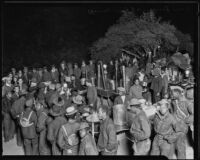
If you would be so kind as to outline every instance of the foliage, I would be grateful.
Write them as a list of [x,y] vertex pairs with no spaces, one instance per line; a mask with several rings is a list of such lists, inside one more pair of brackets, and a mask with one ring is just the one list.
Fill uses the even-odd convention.
[[175,26],[174,26],[168,22],[162,21],[160,17],[156,17],[155,13],[151,10],[148,12],[144,12],[141,16],[136,16],[133,11],[124,10],[126,11],[122,11],[122,15],[116,24],[110,27],[103,38],[101,38],[94,43],[91,48],[91,54],[94,59],[100,59],[106,61],[108,61],[122,53],[121,50],[122,48],[127,49],[132,52],[141,55],[143,55],[150,51],[153,53],[158,51],[158,45],[163,53],[168,54],[176,51],[177,47],[187,44],[192,44],[191,39],[187,36],[178,31]]

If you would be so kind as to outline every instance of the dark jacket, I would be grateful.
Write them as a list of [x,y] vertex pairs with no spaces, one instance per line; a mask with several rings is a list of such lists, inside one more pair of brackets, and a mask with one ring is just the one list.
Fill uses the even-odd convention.
[[130,132],[133,136],[136,141],[141,141],[146,139],[150,137],[151,133],[151,131],[150,124],[146,115],[144,112],[145,111],[141,111],[139,114],[134,117],[132,125],[131,124]]
[[95,87],[93,86],[89,87],[87,89],[87,98],[89,106],[91,104],[93,104],[94,105],[97,100],[97,91]]
[[45,82],[53,80],[52,79],[51,74],[47,71],[48,72],[44,72],[43,75],[42,81]]
[[76,68],[75,70],[74,68],[74,74],[76,79],[80,79],[81,75],[81,71],[80,68]]
[[27,108],[24,112],[23,111],[21,117],[20,117],[20,121],[22,120],[21,119],[26,118],[26,119],[30,116],[28,115],[32,115],[30,117],[29,123],[32,123],[32,125],[27,127],[22,126],[21,122],[20,124],[21,124],[22,134],[25,139],[33,139],[37,137],[36,129],[37,121],[37,116],[35,112],[36,111],[32,111],[34,110],[28,108],[28,110]]
[[54,83],[58,83],[59,81],[59,72],[58,71],[52,72],[51,70],[50,75],[51,73],[51,78]]
[[105,149],[109,151],[109,152],[113,152],[117,151],[118,145],[116,132],[114,123],[113,122],[108,116],[100,125],[100,132],[98,140],[97,146],[101,151],[105,151]]
[[47,140],[51,142],[52,143],[57,140],[58,133],[60,128],[63,124],[67,123],[66,119],[64,117],[58,116],[60,117],[55,117],[55,119],[48,124],[48,127]]
[[21,98],[17,100],[12,104],[11,111],[12,117],[15,119],[21,115],[21,114],[24,110],[24,106],[26,101],[25,97],[21,97]]
[[160,93],[162,89],[162,80],[161,76],[157,76],[159,77],[153,77],[151,84],[151,89],[152,89],[154,93]]
[[127,108],[128,104],[128,103],[130,99],[130,98],[127,94],[125,97],[125,99],[124,103],[123,102],[121,96],[117,96],[114,101],[114,105],[120,104],[124,104],[126,106]]
[[98,152],[95,140],[94,139],[90,133],[88,133],[85,137],[81,139],[81,141],[79,151],[79,155],[98,155]]
[[[69,149],[73,147],[74,145],[78,145],[79,143],[78,132],[78,128],[79,130],[80,124],[77,122],[68,122],[65,124],[63,124],[59,130],[59,132],[57,142],[60,148],[63,149]],[[71,144],[73,145],[69,144],[68,137],[71,135],[74,134],[76,135],[76,138],[73,140],[76,140],[76,142],[71,142],[74,144]]]

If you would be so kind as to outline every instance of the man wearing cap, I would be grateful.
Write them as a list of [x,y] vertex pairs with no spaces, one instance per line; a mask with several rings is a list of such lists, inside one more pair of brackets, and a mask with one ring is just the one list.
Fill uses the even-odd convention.
[[98,116],[101,121],[100,128],[100,132],[97,145],[98,151],[101,152],[101,155],[116,155],[117,153],[118,145],[116,131],[115,126],[112,120],[108,115],[108,107],[103,105],[98,108]]
[[60,83],[57,83],[55,87],[56,89],[56,90],[51,96],[48,102],[48,103],[50,107],[53,103],[53,101],[56,97],[60,96],[60,92],[62,91],[62,87]]
[[155,68],[153,71],[153,73],[152,73],[154,77],[152,78],[151,87],[150,87],[153,92],[153,103],[155,103],[159,101],[160,99],[162,88],[162,79],[160,75],[160,71],[159,68]]
[[121,87],[119,87],[117,88],[119,92],[119,96],[116,97],[114,101],[114,105],[121,104],[123,104],[127,107],[129,99],[129,96],[127,95],[125,95],[125,88]]
[[59,73],[56,67],[53,65],[50,73],[51,74],[51,78],[53,83],[58,83],[59,81]]
[[72,105],[66,109],[66,115],[68,119],[68,122],[66,124],[62,125],[59,131],[58,137],[58,141],[57,142],[59,146],[63,151],[63,155],[78,155],[78,147],[79,143],[78,132],[79,127],[80,129],[80,125],[76,120],[76,116],[77,110],[75,105]]
[[173,145],[176,139],[177,135],[176,130],[177,124],[175,119],[173,115],[169,113],[169,103],[165,100],[163,100],[158,103],[160,105],[159,112],[156,113],[153,121],[154,125],[154,130],[156,134],[154,138],[152,146],[151,155],[163,155],[170,159],[170,157],[171,159],[173,154],[172,151]]
[[2,87],[2,93],[3,91],[2,96],[2,97],[8,93],[6,92],[11,92],[13,90],[13,86],[11,82],[11,78],[7,77],[6,79],[5,77],[5,83]]
[[63,110],[64,100],[60,97],[56,97],[53,102],[54,104],[50,110],[50,112],[49,110],[50,116],[54,119],[48,124],[47,135],[47,140],[51,143],[52,149],[52,154],[55,155],[61,155],[61,152],[57,144],[58,133],[60,128],[63,124],[67,123],[66,119],[63,116]]
[[87,90],[87,94],[86,98],[87,96],[87,101],[90,106],[95,107],[96,107],[95,104],[96,106],[97,96],[97,91],[96,87],[92,84],[92,80],[90,79],[89,78],[86,82]]
[[17,100],[13,102],[11,109],[11,114],[13,118],[14,119],[15,119],[16,130],[17,136],[16,135],[17,139],[17,144],[18,146],[22,146],[22,135],[20,127],[20,123],[19,122],[20,116],[24,110],[24,108],[26,100],[25,95],[28,93],[25,91],[21,92],[20,95],[19,99],[17,99]]
[[37,124],[37,131],[39,134],[39,155],[51,155],[51,149],[48,142],[46,137],[47,135],[47,127],[48,125],[52,120],[53,119],[48,116],[48,112],[47,108],[44,108],[43,102],[41,102],[38,100],[35,105],[37,115],[38,119]]
[[145,113],[142,109],[141,107],[141,103],[136,99],[131,99],[130,103],[130,107],[131,112],[133,112],[135,116],[134,117],[132,121],[132,126],[131,124],[130,132],[133,138],[133,145],[134,155],[147,155],[150,149],[151,143],[150,139],[149,139],[151,134],[151,130],[150,123]]
[[20,117],[20,124],[22,132],[23,140],[24,138],[25,155],[38,155],[38,136],[36,132],[37,118],[37,116],[34,110],[33,109],[34,101],[32,95],[27,95],[27,97],[25,105],[25,109],[22,113]]
[[79,132],[79,134],[81,138],[80,146],[79,151],[79,155],[98,155],[98,152],[95,140],[94,139],[90,133],[89,132],[89,127],[88,123],[84,122],[83,121],[80,125]]
[[194,119],[193,114],[193,106],[188,103],[183,94],[179,89],[174,89],[172,95],[172,96],[174,100],[172,102],[174,109],[174,115],[177,121],[178,126],[176,131],[178,135],[177,139],[175,143],[175,148],[177,151],[178,160],[179,159],[186,159],[186,136],[188,132],[188,127],[192,124],[193,124]]

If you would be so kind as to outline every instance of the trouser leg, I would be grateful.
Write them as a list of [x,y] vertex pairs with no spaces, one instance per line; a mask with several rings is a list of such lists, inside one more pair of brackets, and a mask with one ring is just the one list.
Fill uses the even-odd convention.
[[32,144],[32,155],[38,155],[38,137],[35,137],[35,138],[31,140]]
[[10,125],[10,131],[9,131],[11,135],[11,139],[15,138],[14,137],[14,136],[16,129],[15,123],[13,119],[12,118],[11,116]]
[[44,130],[40,133],[39,142],[39,151],[40,155],[50,155],[50,149],[48,145],[48,143],[46,137],[46,131]]
[[32,155],[32,148],[31,143],[31,139],[24,139],[24,143],[25,155]]
[[154,155],[160,155],[160,151],[158,139],[156,136],[153,141],[151,153],[149,154]]
[[52,146],[52,154],[55,155],[61,155],[61,153],[55,141],[54,143],[53,141]]
[[171,149],[171,143],[170,145],[167,141],[163,141],[163,142],[160,146],[161,151],[161,155],[166,156],[168,159],[172,157],[170,157]]
[[9,131],[10,125],[10,121],[9,116],[6,112],[4,115],[3,123],[4,133],[4,141],[7,142],[10,140],[9,138],[10,134]]
[[186,136],[187,135],[183,134],[179,136],[178,137],[176,143],[177,154],[177,158],[180,159],[186,159]]
[[15,126],[18,128],[16,128],[17,132],[16,134],[18,134],[16,136],[17,140],[17,144],[18,146],[22,146],[23,145],[23,141],[22,136],[21,129],[19,125]]

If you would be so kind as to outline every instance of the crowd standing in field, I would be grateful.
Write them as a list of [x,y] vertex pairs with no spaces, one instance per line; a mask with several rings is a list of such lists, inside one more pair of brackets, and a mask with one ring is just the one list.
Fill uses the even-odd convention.
[[[25,67],[21,70],[16,71],[13,67],[10,73],[2,79],[2,109],[4,141],[7,142],[13,139],[16,133],[17,145],[23,147],[26,155],[117,155],[118,146],[117,135],[117,130],[113,120],[112,111],[115,106],[122,104],[127,112],[132,113],[132,118],[128,117],[128,131],[132,138],[133,143],[132,147],[134,155],[164,155],[171,159],[176,149],[177,151],[177,157],[181,159],[186,159],[186,138],[189,129],[193,132],[193,111],[194,107],[193,100],[193,89],[189,89],[185,92],[179,88],[175,88],[173,92],[169,89],[170,79],[171,78],[167,67],[161,67],[150,62],[141,66],[135,57],[131,63],[130,58],[125,60],[123,59],[111,61],[106,65],[104,63],[106,88],[109,90],[117,90],[118,95],[113,98],[110,102],[110,106],[104,104],[99,100],[97,83],[98,75],[98,69],[97,65],[94,61],[90,60],[88,66],[84,60],[79,68],[78,63],[73,64],[62,61],[58,67],[52,65],[50,69],[46,65],[42,68],[32,68]],[[95,113],[99,116],[95,117],[100,120],[100,126],[97,134],[93,136],[91,130],[91,123],[87,121],[87,117]],[[143,106],[152,106],[154,103],[157,110],[154,116],[149,118],[143,110]],[[121,65],[125,66],[125,81],[124,83]]]

